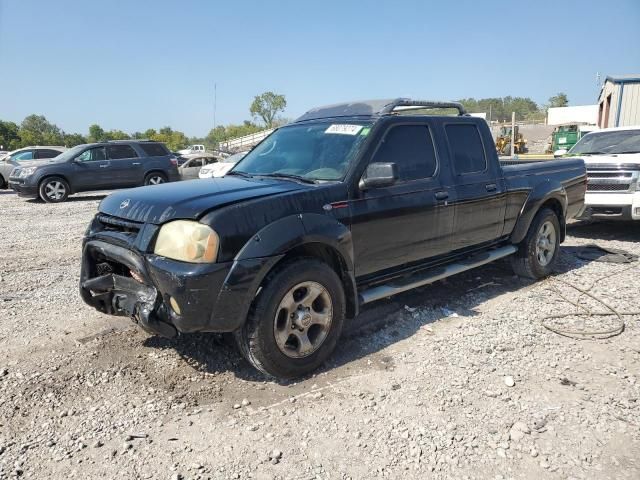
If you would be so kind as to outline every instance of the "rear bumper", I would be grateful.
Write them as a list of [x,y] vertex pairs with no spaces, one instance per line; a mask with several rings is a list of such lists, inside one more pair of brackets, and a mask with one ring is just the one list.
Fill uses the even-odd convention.
[[579,218],[584,219],[592,218],[595,219],[620,220],[640,220],[640,192],[634,192],[632,193],[587,193],[585,196],[585,209]]
[[231,332],[241,327],[263,276],[279,258],[272,257],[225,263],[203,264],[189,264],[168,259],[151,254],[144,254],[100,240],[87,240],[84,246],[79,293],[85,302],[103,313],[130,317],[143,328],[152,333],[168,337],[174,336],[179,332]]
[[38,198],[38,189],[37,185],[27,185],[26,183],[10,178],[8,182],[9,187],[17,193],[20,197],[34,198]]

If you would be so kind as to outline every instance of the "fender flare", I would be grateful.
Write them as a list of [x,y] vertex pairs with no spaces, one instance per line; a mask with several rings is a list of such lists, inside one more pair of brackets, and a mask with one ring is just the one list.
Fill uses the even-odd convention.
[[523,205],[511,235],[510,239],[513,244],[518,244],[524,239],[536,214],[545,203],[550,200],[557,201],[560,205],[562,210],[559,220],[562,228],[561,237],[564,238],[565,215],[567,210],[567,196],[566,191],[560,182],[556,180],[547,179],[547,180],[535,186],[529,194]]
[[341,256],[345,263],[347,270],[352,272],[354,268],[354,258],[351,232],[346,226],[335,219],[324,215],[311,213],[309,214],[297,214],[282,218],[264,227],[249,240],[238,253],[234,259],[236,261],[254,258],[282,255],[295,248],[310,243],[318,243],[326,245],[336,250]]
[[[282,218],[264,227],[245,244],[235,257],[232,267],[225,280],[223,290],[217,300],[228,306],[224,315],[226,324],[238,328],[243,325],[252,301],[269,272],[295,248],[313,244],[320,244],[331,248],[339,254],[344,271],[338,272],[344,285],[350,314],[354,317],[358,312],[358,302],[354,271],[352,235],[348,227],[333,218],[318,214],[297,214]],[[234,293],[241,293],[237,297]]]

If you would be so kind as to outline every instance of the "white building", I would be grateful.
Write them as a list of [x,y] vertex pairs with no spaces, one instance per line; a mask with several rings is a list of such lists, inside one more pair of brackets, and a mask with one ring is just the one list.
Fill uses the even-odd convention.
[[600,93],[598,101],[599,106],[598,113],[598,126],[602,128],[640,125],[640,74],[626,75],[612,77],[607,77]]
[[558,107],[550,107],[547,112],[548,116],[547,121],[547,125],[562,125],[575,123],[576,124],[583,124],[596,125],[598,118],[598,105],[584,105],[580,106]]

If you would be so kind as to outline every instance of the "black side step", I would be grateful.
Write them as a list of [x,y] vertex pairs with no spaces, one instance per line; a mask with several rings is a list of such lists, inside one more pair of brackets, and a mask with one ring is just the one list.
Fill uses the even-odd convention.
[[378,285],[363,291],[359,295],[360,303],[364,304],[392,296],[448,277],[489,263],[501,258],[511,255],[517,251],[517,247],[512,245],[506,246],[476,254],[461,261],[421,271],[400,279],[396,279],[386,284]]

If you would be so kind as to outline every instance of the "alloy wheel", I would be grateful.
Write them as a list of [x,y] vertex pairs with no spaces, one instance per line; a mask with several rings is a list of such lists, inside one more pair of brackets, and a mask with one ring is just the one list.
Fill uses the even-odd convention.
[[276,343],[281,352],[291,358],[302,358],[308,356],[317,351],[327,337],[330,331],[333,317],[333,307],[329,291],[318,283],[309,281],[298,284],[288,291],[279,304],[274,321],[274,332]]
[[536,258],[541,266],[547,266],[553,258],[556,248],[556,233],[554,225],[551,221],[545,221],[541,226],[538,232],[536,243]]

